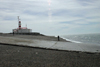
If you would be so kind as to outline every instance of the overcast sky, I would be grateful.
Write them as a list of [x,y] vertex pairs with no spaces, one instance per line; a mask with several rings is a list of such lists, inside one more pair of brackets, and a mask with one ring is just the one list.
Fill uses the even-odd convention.
[[43,34],[50,35],[58,35],[75,34],[93,33],[100,33],[100,0],[0,0],[0,32],[7,33],[12,32],[12,29],[14,29],[18,27],[18,21],[17,16],[20,16],[21,21],[22,25],[22,27],[25,27],[27,23],[27,26],[30,30],[31,28],[33,32],[39,32]]

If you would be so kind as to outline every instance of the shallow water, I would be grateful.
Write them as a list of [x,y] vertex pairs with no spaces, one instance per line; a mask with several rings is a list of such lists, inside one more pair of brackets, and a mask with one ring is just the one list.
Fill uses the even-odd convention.
[[100,34],[82,34],[78,35],[63,35],[62,37],[66,39],[67,40],[78,43],[82,43],[95,44],[100,44]]

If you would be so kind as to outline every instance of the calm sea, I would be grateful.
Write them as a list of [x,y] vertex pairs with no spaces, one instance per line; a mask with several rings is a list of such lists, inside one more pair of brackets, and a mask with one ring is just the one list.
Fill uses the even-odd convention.
[[100,44],[100,34],[82,34],[78,35],[66,35],[60,36],[69,41],[70,41],[78,43],[82,43],[95,44]]

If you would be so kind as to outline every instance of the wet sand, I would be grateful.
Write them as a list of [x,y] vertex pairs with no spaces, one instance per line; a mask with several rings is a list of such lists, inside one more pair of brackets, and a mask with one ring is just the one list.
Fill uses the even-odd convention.
[[0,44],[0,67],[99,67],[100,65],[100,54],[96,53],[91,53],[93,54],[89,53],[81,52],[65,51],[50,50],[44,49],[36,48],[22,47],[18,46],[4,45]]

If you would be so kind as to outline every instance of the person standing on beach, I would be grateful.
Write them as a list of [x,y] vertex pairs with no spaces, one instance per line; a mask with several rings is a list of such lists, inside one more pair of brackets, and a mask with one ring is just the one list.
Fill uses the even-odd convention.
[[14,33],[13,31],[13,35],[14,37]]
[[60,37],[58,35],[58,41],[60,41]]

